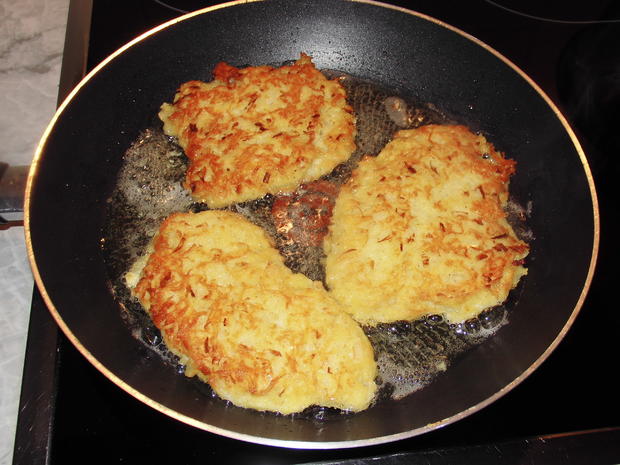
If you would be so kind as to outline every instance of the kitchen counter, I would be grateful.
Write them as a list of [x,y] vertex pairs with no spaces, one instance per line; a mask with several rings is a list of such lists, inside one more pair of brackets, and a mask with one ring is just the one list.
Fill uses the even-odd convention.
[[[62,57],[69,0],[0,0],[0,102],[4,111],[0,112],[0,161],[13,165],[29,165],[40,137],[55,111]],[[0,230],[0,373],[0,465],[11,464],[19,398],[33,281],[25,250],[23,226],[15,226]]]

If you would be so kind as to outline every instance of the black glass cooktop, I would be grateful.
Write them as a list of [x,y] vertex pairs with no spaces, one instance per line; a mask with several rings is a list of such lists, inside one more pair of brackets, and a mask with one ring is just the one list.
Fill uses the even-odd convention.
[[[620,325],[620,314],[616,308],[614,282],[618,245],[617,213],[612,202],[618,185],[620,144],[613,132],[620,122],[620,6],[612,0],[583,2],[487,1],[421,0],[395,3],[432,16],[466,31],[501,52],[533,78],[563,110],[580,136],[595,178],[601,209],[602,232],[599,262],[596,275],[580,315],[562,343],[542,366],[520,385],[488,407],[456,423],[418,437],[379,446],[331,451],[289,450],[240,442],[195,429],[154,411],[119,389],[88,363],[58,331],[36,289],[34,293],[14,462],[62,464],[78,460],[93,463],[301,463],[311,462],[452,464],[457,463],[620,463],[620,413],[615,376],[619,352],[616,341]],[[86,69],[91,69],[113,51],[142,32],[185,11],[208,6],[210,2],[185,0],[121,2],[106,0],[79,1],[72,1],[65,54],[67,58],[83,48],[88,51]],[[72,73],[63,68],[64,87],[71,86]]]

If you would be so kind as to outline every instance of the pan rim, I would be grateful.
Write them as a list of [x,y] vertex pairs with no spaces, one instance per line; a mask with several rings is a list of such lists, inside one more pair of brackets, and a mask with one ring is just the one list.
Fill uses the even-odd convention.
[[549,96],[519,67],[496,50],[468,33],[426,14],[372,0],[343,0],[352,3],[367,4],[394,10],[426,20],[456,33],[494,55],[524,79],[548,105],[567,133],[580,159],[589,187],[593,211],[593,241],[588,272],[580,294],[567,321],[547,348],[530,366],[511,382],[486,399],[456,414],[419,428],[394,434],[364,439],[336,441],[305,441],[276,439],[241,433],[212,425],[178,412],[152,399],[127,383],[105,366],[86,348],[64,320],[48,293],[38,268],[30,231],[31,220],[30,216],[31,196],[47,140],[65,109],[94,76],[125,51],[160,31],[172,27],[178,23],[203,14],[248,3],[269,2],[269,0],[235,0],[188,13],[161,24],[145,32],[119,48],[91,70],[75,87],[61,103],[44,132],[37,146],[27,182],[24,203],[24,230],[27,254],[36,284],[47,307],[60,329],[77,349],[95,368],[113,383],[141,402],[168,416],[199,429],[226,437],[257,444],[297,449],[323,449],[352,448],[382,444],[412,437],[443,427],[466,417],[488,406],[515,388],[542,364],[557,347],[571,327],[582,307],[590,287],[595,272],[600,240],[600,228],[599,205],[594,180],[586,156],[576,135],[567,120]]

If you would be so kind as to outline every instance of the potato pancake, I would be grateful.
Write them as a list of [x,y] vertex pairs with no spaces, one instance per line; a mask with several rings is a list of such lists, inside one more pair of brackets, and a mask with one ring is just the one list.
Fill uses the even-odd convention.
[[508,180],[515,170],[515,162],[504,158],[483,136],[473,134],[464,126],[427,125],[416,129],[399,131],[378,156],[364,158],[341,190],[335,206],[329,231],[324,242],[326,257],[326,282],[332,296],[346,307],[358,322],[369,325],[400,320],[412,320],[427,314],[442,314],[451,322],[461,322],[505,301],[509,292],[527,272],[523,265],[529,247],[518,238],[507,221],[504,209],[508,199]]
[[176,213],[167,218],[153,240],[151,254],[127,274],[127,282],[161,332],[168,348],[180,357],[188,376],[197,376],[208,383],[219,396],[239,406],[288,414],[301,411],[312,404],[356,411],[367,408],[375,395],[376,364],[370,343],[360,327],[325,290],[322,285],[290,270],[263,230],[239,215],[228,211],[207,211],[199,213]]
[[303,54],[294,64],[276,68],[268,66],[237,68],[222,62],[215,67],[213,82],[190,81],[181,85],[172,104],[164,103],[159,114],[166,134],[176,137],[190,161],[185,183],[195,199],[215,208],[259,198],[266,194],[293,191],[300,183],[313,181],[328,173],[339,164],[347,160],[355,149],[355,121],[351,107],[347,104],[345,90],[337,79],[329,80],[317,69],[307,55]]

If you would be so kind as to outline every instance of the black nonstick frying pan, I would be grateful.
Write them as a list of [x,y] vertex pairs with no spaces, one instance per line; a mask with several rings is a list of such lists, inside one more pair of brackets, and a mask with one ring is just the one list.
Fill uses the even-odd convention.
[[[594,270],[599,234],[597,201],[589,169],[577,139],[553,104],[525,75],[492,50],[463,33],[429,18],[376,3],[315,0],[302,2],[272,1],[228,4],[189,15],[146,34],[105,61],[78,86],[60,108],[40,144],[27,189],[25,219],[30,254],[37,284],[56,321],[82,354],[108,378],[141,401],[184,422],[212,432],[247,441],[288,447],[331,448],[375,444],[413,436],[454,422],[490,404],[522,381],[546,359],[569,329],[585,297]],[[406,97],[430,103],[459,122],[483,133],[519,164],[511,185],[513,196],[530,207],[527,223],[534,235],[528,265],[529,270],[507,324],[496,335],[466,352],[427,387],[399,401],[385,401],[359,414],[334,416],[325,421],[299,416],[279,416],[235,408],[207,395],[131,335],[112,292],[100,247],[107,200],[114,185],[125,151],[144,129],[152,125],[160,104],[169,100],[180,83],[192,79],[208,80],[215,63],[224,60],[238,66],[285,62],[297,57],[301,51],[310,54],[319,68],[338,70],[376,83]]]

